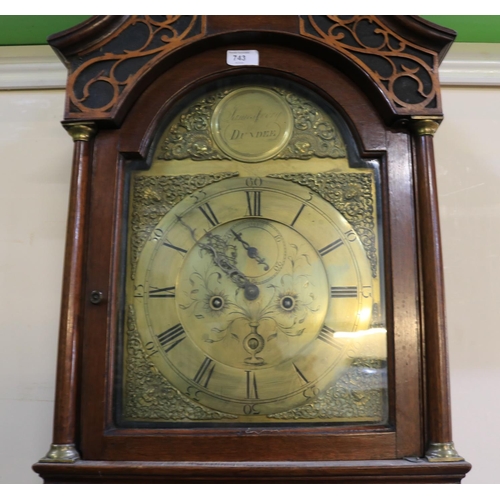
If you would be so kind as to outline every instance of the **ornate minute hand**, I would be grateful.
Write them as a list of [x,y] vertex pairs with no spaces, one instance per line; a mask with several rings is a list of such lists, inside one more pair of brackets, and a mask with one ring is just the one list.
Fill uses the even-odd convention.
[[231,231],[235,237],[243,246],[247,252],[248,257],[256,260],[260,264],[264,266],[265,271],[269,270],[269,265],[266,263],[265,258],[261,257],[258,252],[258,248],[250,246],[247,242],[242,239],[241,233],[237,233],[231,229]]
[[247,277],[232,264],[226,256],[218,254],[216,250],[212,245],[200,243],[199,244],[201,248],[211,253],[213,258],[214,264],[218,267],[239,287],[244,289],[244,295],[247,300],[254,300],[258,298],[259,294],[259,289],[255,284],[251,283]]

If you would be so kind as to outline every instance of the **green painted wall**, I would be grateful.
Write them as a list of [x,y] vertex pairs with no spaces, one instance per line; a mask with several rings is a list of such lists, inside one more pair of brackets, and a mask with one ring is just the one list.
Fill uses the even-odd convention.
[[65,30],[89,18],[91,16],[63,15],[58,16],[54,15],[24,15],[0,15],[0,45],[35,45],[46,44],[46,40],[49,35]]
[[450,16],[444,15],[433,15],[429,16],[421,16],[436,24],[450,28],[457,32],[457,42],[488,43],[500,43],[500,15],[479,15],[475,16],[457,15]]
[[[0,45],[34,45],[45,44],[48,36],[71,27],[90,17],[85,15],[38,16],[30,15],[23,16],[15,15],[0,15]],[[500,43],[500,15],[494,16],[486,16],[430,15],[432,16],[421,16],[435,23],[455,30],[458,34],[457,42]]]

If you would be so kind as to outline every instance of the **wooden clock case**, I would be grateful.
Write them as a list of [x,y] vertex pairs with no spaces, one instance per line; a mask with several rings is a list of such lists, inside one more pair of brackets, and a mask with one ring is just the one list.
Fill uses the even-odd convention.
[[[443,282],[432,136],[442,119],[438,67],[456,34],[412,16],[100,16],[48,39],[69,70],[64,126],[75,141],[63,288],[53,440],[50,451],[33,469],[49,482],[460,482],[471,467],[454,450],[451,431]],[[112,409],[117,306],[120,282],[119,252],[126,181],[123,167],[129,162],[145,162],[161,122],[179,99],[204,84],[227,76],[271,75],[297,82],[327,100],[347,121],[363,158],[375,158],[381,163],[385,280],[388,324],[389,425],[366,429],[361,426],[258,429],[231,428],[195,429],[126,429],[115,425]],[[259,66],[229,66],[226,62],[226,50],[259,50]]]

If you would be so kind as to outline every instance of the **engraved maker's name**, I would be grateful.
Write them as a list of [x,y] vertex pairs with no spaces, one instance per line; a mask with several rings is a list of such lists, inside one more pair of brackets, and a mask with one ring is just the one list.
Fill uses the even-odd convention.
[[231,120],[236,121],[248,121],[256,123],[260,120],[277,120],[282,114],[282,112],[276,112],[272,113],[266,112],[261,109],[255,112],[241,111],[235,107],[231,116]]
[[246,110],[235,107],[231,115],[231,121],[234,127],[229,138],[230,141],[245,139],[261,139],[265,138],[270,139],[278,137],[280,127],[276,122],[283,113],[281,112],[266,112],[261,108],[255,111]]

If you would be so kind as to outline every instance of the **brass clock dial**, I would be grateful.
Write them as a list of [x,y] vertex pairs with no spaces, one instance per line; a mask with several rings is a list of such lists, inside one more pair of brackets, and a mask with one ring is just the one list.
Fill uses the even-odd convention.
[[233,415],[262,416],[289,410],[307,403],[339,377],[350,364],[353,354],[344,332],[356,332],[370,328],[373,307],[371,270],[362,244],[353,228],[339,212],[318,195],[303,187],[280,179],[243,177],[220,181],[195,192],[173,207],[153,230],[140,255],[137,266],[133,302],[137,318],[137,328],[149,353],[149,359],[164,377],[185,396],[206,407]]

